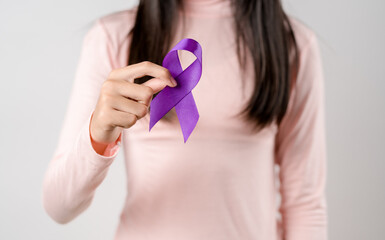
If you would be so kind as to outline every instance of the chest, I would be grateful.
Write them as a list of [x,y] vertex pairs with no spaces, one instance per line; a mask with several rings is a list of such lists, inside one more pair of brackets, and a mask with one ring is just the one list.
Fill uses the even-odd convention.
[[[193,96],[200,116],[193,135],[204,138],[211,137],[223,138],[229,136],[247,138],[251,136],[256,137],[262,137],[267,134],[273,136],[276,131],[276,126],[274,125],[255,136],[252,131],[253,122],[248,122],[243,119],[240,114],[243,109],[248,105],[249,101],[252,96],[255,82],[253,71],[249,66],[244,69],[240,66],[236,50],[237,47],[231,22],[227,19],[187,19],[185,26],[179,25],[171,47],[184,38],[192,38],[198,41],[202,48],[202,75],[200,81],[192,91]],[[158,122],[154,128],[154,131],[162,135],[181,135],[174,108],[171,115],[174,118],[171,124],[163,121]],[[192,53],[185,51],[178,51],[179,57],[183,69],[189,66],[196,58]],[[131,131],[140,134],[148,131],[149,116],[145,116]]]

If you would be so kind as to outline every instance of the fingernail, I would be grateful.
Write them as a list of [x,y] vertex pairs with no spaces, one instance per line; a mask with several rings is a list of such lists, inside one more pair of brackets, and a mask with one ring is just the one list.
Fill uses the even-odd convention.
[[171,78],[171,80],[173,84],[173,86],[176,86],[177,84],[176,80],[173,78]]

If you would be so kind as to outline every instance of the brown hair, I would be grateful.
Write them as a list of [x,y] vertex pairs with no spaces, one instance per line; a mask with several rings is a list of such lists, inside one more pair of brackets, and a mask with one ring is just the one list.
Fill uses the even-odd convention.
[[[280,123],[286,112],[291,91],[292,80],[296,78],[299,63],[298,48],[293,30],[281,4],[280,0],[230,0],[232,5],[237,42],[237,54],[241,66],[245,68],[246,50],[251,54],[253,61],[252,65],[255,73],[255,85],[252,96],[248,103],[240,114],[248,120],[253,122],[256,129],[264,128],[275,120]],[[177,12],[178,8],[183,8],[183,0],[140,0],[136,17],[136,22],[129,34],[133,34],[129,49],[128,64],[132,64],[147,60],[160,64],[167,53],[173,36],[175,32],[175,24],[178,16]],[[135,80],[136,83],[142,83],[148,80],[148,76]]]

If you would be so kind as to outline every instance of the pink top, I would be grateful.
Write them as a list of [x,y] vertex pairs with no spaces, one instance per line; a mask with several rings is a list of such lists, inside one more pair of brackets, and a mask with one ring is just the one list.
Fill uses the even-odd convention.
[[[130,39],[126,37],[134,23],[137,7],[111,14],[98,19],[85,38],[69,104],[57,147],[47,169],[43,185],[42,199],[45,210],[57,223],[67,223],[87,209],[91,203],[96,189],[102,182],[121,147],[123,147],[127,178],[127,197],[114,240],[169,240],[173,239],[184,240],[208,239],[213,240],[283,240],[327,240],[327,217],[325,192],[326,174],[326,157],[324,111],[324,83],[319,45],[314,32],[294,18],[290,16],[300,49],[301,65],[297,83],[292,96],[287,114],[279,128],[275,123],[258,133],[251,133],[251,125],[234,116],[247,102],[252,92],[253,76],[248,73],[244,92],[236,55],[229,1],[207,0],[187,0],[187,30],[183,36],[180,28],[171,47],[185,37],[196,39],[203,47],[203,71],[201,80],[193,91],[200,116],[197,126],[185,145],[177,120],[170,123],[161,121],[149,132],[149,115],[139,121],[132,127],[123,131],[116,143],[110,145],[102,156],[93,147],[89,132],[89,123],[103,83],[112,69],[126,66],[127,50]],[[191,59],[191,54],[181,54],[181,62],[186,66]],[[280,166],[279,176],[275,171],[275,162]],[[279,202],[279,192],[283,198]]]

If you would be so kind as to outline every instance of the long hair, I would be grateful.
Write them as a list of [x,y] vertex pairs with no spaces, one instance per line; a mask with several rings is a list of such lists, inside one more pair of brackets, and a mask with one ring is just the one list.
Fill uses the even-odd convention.
[[[252,64],[255,75],[255,81],[253,93],[247,104],[239,114],[254,124],[255,129],[260,129],[276,121],[279,125],[286,112],[293,83],[297,75],[299,62],[298,49],[294,33],[288,18],[284,11],[280,0],[230,0],[232,6],[237,48],[237,54],[240,65],[244,71],[247,51],[252,57]],[[175,32],[178,15],[178,8],[183,9],[183,0],[140,0],[134,26],[129,33],[132,37],[128,57],[128,64],[132,64],[147,60],[161,65],[162,61],[168,50]],[[142,83],[148,80],[148,76],[134,80],[138,83]]]

